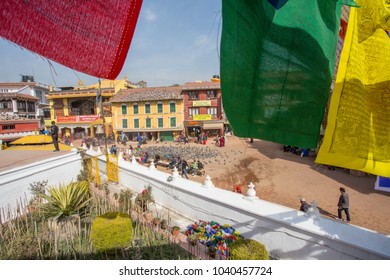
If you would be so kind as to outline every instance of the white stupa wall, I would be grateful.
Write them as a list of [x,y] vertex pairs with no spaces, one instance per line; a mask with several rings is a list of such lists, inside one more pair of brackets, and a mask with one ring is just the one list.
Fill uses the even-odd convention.
[[[199,219],[229,224],[238,230],[244,237],[257,240],[265,244],[270,254],[276,258],[285,259],[337,259],[362,259],[366,260],[375,259],[390,259],[390,237],[377,233],[373,231],[323,217],[310,216],[300,211],[262,200],[261,194],[257,194],[260,199],[248,198],[244,195],[214,187],[206,187],[202,184],[185,179],[180,176],[176,178],[170,174],[157,170],[151,170],[147,167],[140,165],[133,165],[129,162],[121,161],[119,165],[119,184],[138,192],[142,191],[149,183],[152,187],[153,195],[157,203],[173,210],[195,221]],[[101,161],[100,167],[104,173],[104,165]]]
[[[16,209],[17,205],[25,204],[32,196],[31,192],[29,191],[30,183],[47,180],[48,182],[48,186],[55,186],[77,180],[77,176],[80,172],[82,166],[81,161],[81,156],[76,152],[72,152],[67,154],[26,165],[16,168],[0,172],[0,209]],[[2,211],[0,211],[2,221],[7,220],[3,215]]]
[[[318,218],[293,209],[262,200],[260,193],[255,194],[260,198],[252,197],[214,187],[213,177],[203,184],[195,182],[154,169],[127,161],[119,160],[119,184],[138,192],[142,191],[150,183],[156,203],[162,206],[167,207],[194,221],[199,219],[229,224],[238,230],[244,237],[257,240],[264,243],[272,257],[283,259],[296,259],[300,260],[309,259],[362,259],[366,260],[377,259],[390,259],[390,237],[356,226],[339,222],[322,217]],[[27,165],[0,173],[0,207],[5,208],[9,207],[15,209],[20,199],[32,197],[28,190],[31,182],[48,180],[48,185],[56,185],[67,183],[76,179],[81,169],[81,156],[75,152],[69,154]],[[105,156],[99,156],[99,167],[103,179],[106,172]]]

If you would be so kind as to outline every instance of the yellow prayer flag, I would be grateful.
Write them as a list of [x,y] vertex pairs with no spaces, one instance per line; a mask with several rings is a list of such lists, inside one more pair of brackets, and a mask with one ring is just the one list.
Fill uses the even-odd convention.
[[337,75],[335,88],[331,98],[328,120],[324,139],[316,159],[316,163],[331,165],[357,170],[390,178],[390,38],[383,28],[389,24],[390,10],[387,0],[357,0],[361,8],[351,8],[347,33]]

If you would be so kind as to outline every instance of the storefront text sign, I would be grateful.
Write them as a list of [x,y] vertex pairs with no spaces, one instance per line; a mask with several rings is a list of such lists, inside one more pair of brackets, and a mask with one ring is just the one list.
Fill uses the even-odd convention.
[[211,100],[199,100],[197,101],[193,101],[192,104],[193,107],[202,107],[211,106]]
[[72,122],[76,122],[76,116],[58,116],[57,118],[57,122],[60,123]]
[[199,115],[194,115],[193,118],[193,120],[210,120],[212,119],[212,115],[210,114],[197,114]]
[[79,116],[79,121],[82,122],[91,122],[99,119],[99,116],[97,115],[82,115],[84,116]]
[[80,116],[58,116],[57,119],[57,123],[62,123],[79,122],[91,122],[95,121],[99,119],[99,116],[97,115],[82,115]]

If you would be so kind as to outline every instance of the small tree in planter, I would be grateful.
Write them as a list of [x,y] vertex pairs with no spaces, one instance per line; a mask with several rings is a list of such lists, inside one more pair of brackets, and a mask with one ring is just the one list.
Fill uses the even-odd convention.
[[43,195],[45,194],[47,186],[47,180],[43,180],[45,181],[39,181],[31,183],[30,182],[30,186],[29,190],[33,196],[29,202],[29,207],[28,205],[29,212],[33,212],[37,207],[37,206],[43,202]]
[[145,189],[136,196],[135,202],[137,206],[139,206],[142,211],[143,212],[147,211],[150,203],[154,203],[155,202],[154,198],[152,194],[152,189],[150,185],[146,187],[145,188]]
[[129,213],[132,207],[132,203],[133,193],[128,189],[123,190],[123,188],[119,194],[119,200],[118,198],[120,210],[123,212]]
[[30,186],[29,191],[32,193],[33,197],[32,199],[35,199],[39,201],[40,202],[42,202],[42,198],[41,195],[45,194],[47,186],[48,180],[43,180],[45,181],[38,181],[31,183],[30,182]]

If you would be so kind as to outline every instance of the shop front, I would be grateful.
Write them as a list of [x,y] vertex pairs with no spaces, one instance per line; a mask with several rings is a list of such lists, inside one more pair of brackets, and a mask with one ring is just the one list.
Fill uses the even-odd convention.
[[224,126],[223,122],[219,121],[208,121],[203,123],[203,130],[204,132],[208,132],[209,137],[212,137],[224,135]]
[[[99,119],[99,115],[79,115],[75,116],[58,116],[56,119],[56,123],[59,128],[60,133],[59,134],[60,138],[67,136],[72,140],[77,139],[82,139],[82,138],[94,136],[95,128],[92,124]],[[51,122],[50,125],[51,127]]]
[[200,121],[185,121],[184,123],[186,136],[192,137],[196,137],[201,133],[202,127],[202,122]]
[[173,141],[174,139],[174,132],[172,131],[162,131],[159,133],[160,139],[163,139],[165,141]]
[[203,120],[201,121],[185,121],[184,124],[186,135],[187,136],[192,137],[196,137],[201,133],[208,133],[208,136],[212,137],[220,135],[223,135],[224,131],[224,125],[223,121],[217,120]]

